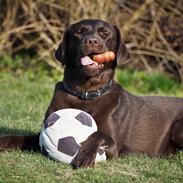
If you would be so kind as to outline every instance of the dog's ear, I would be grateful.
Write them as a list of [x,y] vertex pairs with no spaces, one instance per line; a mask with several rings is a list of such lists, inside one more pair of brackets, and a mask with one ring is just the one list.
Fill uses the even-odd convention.
[[126,46],[122,40],[120,31],[115,25],[114,27],[116,31],[116,54],[115,52],[116,56],[116,61],[118,66],[122,65],[128,62],[130,58],[130,54]]
[[63,38],[61,43],[59,45],[55,53],[55,58],[63,64],[61,65],[65,65],[66,57],[65,59],[66,53],[66,45],[70,31],[71,27],[69,25],[69,28],[68,26],[64,32]]

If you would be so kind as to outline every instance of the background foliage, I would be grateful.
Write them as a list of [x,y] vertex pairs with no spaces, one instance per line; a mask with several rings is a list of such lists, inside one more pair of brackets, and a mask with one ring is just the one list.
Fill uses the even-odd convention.
[[[85,18],[99,18],[110,22],[117,25],[123,34],[126,43],[132,54],[133,65],[131,61],[130,66],[134,68],[152,70],[154,67],[172,73],[179,81],[183,81],[183,23],[183,0],[137,0],[133,1],[123,0],[65,0],[14,0],[0,0],[0,57],[4,57],[6,55],[10,55],[14,56],[18,54],[24,57],[20,61],[15,58],[14,69],[19,68],[19,64],[27,68],[31,66],[37,67],[40,63],[45,62],[50,66],[60,70],[60,65],[54,60],[53,55],[54,51],[62,38],[63,32],[66,26],[69,24]],[[1,69],[12,67],[12,63],[8,63],[8,59],[3,59],[7,62],[1,63]],[[29,57],[33,57],[37,59],[33,61],[29,61]]]

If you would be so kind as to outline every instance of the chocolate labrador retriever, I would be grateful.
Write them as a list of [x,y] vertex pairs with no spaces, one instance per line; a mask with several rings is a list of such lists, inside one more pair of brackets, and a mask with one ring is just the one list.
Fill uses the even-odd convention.
[[[115,68],[123,64],[129,57],[129,53],[121,37],[120,32],[117,27],[100,20],[83,20],[68,27],[64,34],[63,40],[56,51],[55,57],[65,66],[64,79],[56,85],[53,97],[46,113],[45,118],[55,111],[66,108],[74,108],[84,110],[93,116],[97,123],[98,131],[89,136],[87,140],[83,142],[79,152],[72,162],[73,168],[86,167],[90,167],[94,165],[94,161],[97,151],[101,146],[105,147],[106,154],[108,159],[116,158],[122,154],[133,153],[143,153],[154,156],[158,156],[167,155],[175,152],[179,149],[183,149],[183,99],[167,97],[147,96],[140,97],[129,93],[119,86],[113,79]],[[0,138],[0,150],[9,148],[32,149],[34,150],[39,149],[38,140],[39,135],[18,137],[6,136]],[[93,55],[98,55],[106,52],[111,51],[116,54],[114,61],[98,63],[93,60]]]

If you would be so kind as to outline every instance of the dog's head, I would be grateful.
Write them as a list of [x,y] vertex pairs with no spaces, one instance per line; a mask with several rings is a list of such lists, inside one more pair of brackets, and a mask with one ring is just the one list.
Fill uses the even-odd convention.
[[[84,20],[74,24],[68,27],[65,31],[63,39],[56,51],[55,55],[56,59],[60,61],[64,66],[66,63],[66,67],[72,69],[79,69],[83,71],[87,76],[94,76],[109,68],[113,69],[118,65],[122,65],[125,61],[129,59],[129,53],[122,39],[119,29],[115,26],[103,21],[99,20],[92,20]],[[93,55],[101,54],[107,51],[111,51],[115,53],[115,57],[114,61],[105,63],[96,64],[93,60]],[[89,58],[88,62],[86,58]]]

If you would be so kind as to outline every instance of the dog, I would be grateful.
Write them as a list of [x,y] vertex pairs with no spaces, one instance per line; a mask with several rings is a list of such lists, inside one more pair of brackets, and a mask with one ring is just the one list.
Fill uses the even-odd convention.
[[[73,168],[88,167],[94,166],[94,162],[96,155],[98,149],[103,145],[108,159],[114,159],[123,154],[136,153],[143,153],[152,156],[163,156],[173,154],[178,150],[183,150],[183,99],[179,98],[155,96],[136,96],[121,88],[113,79],[116,67],[124,64],[130,57],[129,51],[123,41],[119,29],[115,26],[102,20],[94,19],[86,19],[69,26],[64,33],[63,39],[55,53],[55,58],[65,66],[63,81],[56,83],[54,94],[45,116],[45,120],[52,112],[62,109],[69,108],[75,108],[85,111],[93,116],[97,123],[98,131],[89,136],[86,141],[83,142],[79,152],[72,162]],[[0,149],[17,148],[24,150],[39,150],[39,134],[31,136],[5,136],[0,138]],[[107,51],[111,51],[115,53],[115,58],[113,61],[100,64],[96,64],[92,59],[92,55],[102,54]],[[83,64],[81,60],[86,57],[90,58],[91,64]]]

